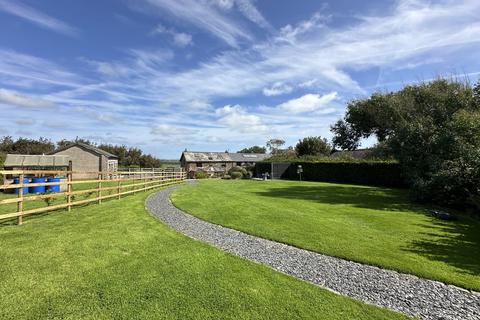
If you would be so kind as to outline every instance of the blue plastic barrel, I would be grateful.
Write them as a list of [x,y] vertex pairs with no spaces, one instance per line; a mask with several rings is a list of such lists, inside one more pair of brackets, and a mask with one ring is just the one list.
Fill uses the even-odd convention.
[[[29,190],[28,185],[22,188],[23,190],[23,194],[27,194]],[[23,184],[25,185],[29,183],[29,179],[28,178],[24,178],[23,180]],[[14,184],[19,184],[19,178],[14,178]],[[18,194],[20,189],[21,188],[16,188],[15,190],[15,194]]]
[[[44,187],[46,186],[31,186],[29,190],[30,193],[44,193],[46,188]],[[34,177],[31,182],[32,183],[45,183],[46,178]]]
[[[51,186],[47,186],[47,191],[48,191],[56,193],[60,192],[60,185],[49,185]],[[51,177],[47,179],[47,182],[60,182],[60,178],[55,178]]]

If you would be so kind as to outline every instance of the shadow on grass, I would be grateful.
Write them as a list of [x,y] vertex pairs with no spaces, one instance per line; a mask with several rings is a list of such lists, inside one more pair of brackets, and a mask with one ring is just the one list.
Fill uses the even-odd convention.
[[317,186],[312,185],[281,187],[283,188],[272,188],[265,191],[255,193],[263,197],[309,200],[321,203],[335,205],[343,205],[347,204],[359,208],[396,211],[415,210],[421,210],[421,207],[413,205],[409,200],[408,191],[399,189],[394,189],[356,186],[341,186],[324,184]]
[[[471,275],[480,275],[480,223],[462,215],[458,221],[444,221],[429,217],[432,223],[412,224],[412,227],[420,226],[425,232],[419,233],[415,240],[410,240],[408,247],[402,248],[405,252],[415,253],[432,261],[439,261],[460,269],[460,272]],[[407,190],[369,187],[325,185],[293,186],[278,188],[272,188],[255,194],[265,197],[306,200],[333,205],[349,205],[358,208],[392,211],[396,213],[403,211],[414,212],[423,215],[428,214],[426,207],[411,203]],[[392,233],[396,228],[392,223]]]
[[[480,276],[480,223],[472,220],[466,217],[461,217],[459,221],[449,222],[442,221],[432,218],[432,224],[422,224],[421,227],[427,231],[418,235],[419,240],[414,240],[410,242],[408,247],[402,249],[420,255],[430,260],[443,262],[460,269],[459,271],[463,273],[476,276]],[[430,228],[431,232],[427,232]]]

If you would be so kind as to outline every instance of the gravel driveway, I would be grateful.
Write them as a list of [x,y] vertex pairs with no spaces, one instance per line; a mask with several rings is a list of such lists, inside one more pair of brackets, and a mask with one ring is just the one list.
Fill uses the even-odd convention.
[[169,197],[171,192],[182,186],[175,186],[150,195],[146,201],[146,207],[153,215],[172,228],[192,238],[200,240],[220,249],[236,255],[268,266],[276,270],[307,281],[341,294],[372,304],[391,309],[424,319],[480,319],[480,293],[467,290],[435,281],[427,280],[415,276],[400,273],[312,252],[250,235],[231,229],[207,222],[187,214],[173,206]]

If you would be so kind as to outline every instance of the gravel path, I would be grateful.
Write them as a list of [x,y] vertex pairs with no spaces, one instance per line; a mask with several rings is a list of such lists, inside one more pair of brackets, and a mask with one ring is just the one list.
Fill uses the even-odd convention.
[[192,238],[203,241],[215,247],[250,260],[264,264],[276,270],[310,282],[344,295],[372,304],[391,309],[424,319],[480,319],[480,293],[466,290],[453,286],[413,276],[324,255],[253,236],[231,229],[210,223],[187,214],[173,206],[169,198],[170,193],[180,186],[175,186],[151,195],[146,199],[146,208],[156,217],[174,229]]

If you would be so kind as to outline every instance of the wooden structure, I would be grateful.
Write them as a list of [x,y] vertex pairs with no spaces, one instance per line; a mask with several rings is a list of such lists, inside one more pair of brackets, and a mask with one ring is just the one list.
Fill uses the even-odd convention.
[[[11,170],[15,171],[22,170],[37,170],[58,171],[62,170],[67,171],[69,167],[70,161],[70,157],[65,155],[31,155],[11,154],[7,154],[5,161],[3,166],[5,170]],[[4,175],[3,183],[8,184],[13,182],[13,175]],[[25,177],[32,177],[35,175],[28,175],[28,173]],[[65,176],[64,172],[62,175]]]
[[[183,182],[187,176],[183,170],[154,172],[147,173],[143,172],[103,172],[99,171],[95,172],[79,172],[73,171],[71,165],[68,171],[30,170],[8,170],[0,171],[0,175],[11,175],[19,178],[19,184],[8,184],[0,185],[0,190],[17,189],[17,197],[0,200],[0,206],[10,204],[17,204],[17,211],[0,215],[0,220],[18,218],[18,224],[22,224],[24,216],[32,214],[45,212],[65,208],[70,211],[73,206],[91,203],[100,203],[104,200],[109,199],[119,199],[123,196],[160,187]],[[65,185],[67,191],[63,192],[25,196],[22,191],[25,186],[23,178],[29,175],[57,175],[66,173],[67,177],[66,181],[54,182],[28,183],[28,187],[45,186]],[[62,197],[66,200],[65,203],[24,210],[24,203],[28,202]],[[96,178],[91,180],[73,180],[73,175],[83,175],[96,176]],[[78,186],[83,184],[96,184],[97,188],[92,188],[80,190],[74,190],[74,186]],[[96,197],[79,200],[74,200],[75,196],[82,195],[89,195],[96,194]],[[108,195],[103,194],[104,191],[110,191]],[[101,185],[107,182],[110,186]]]

